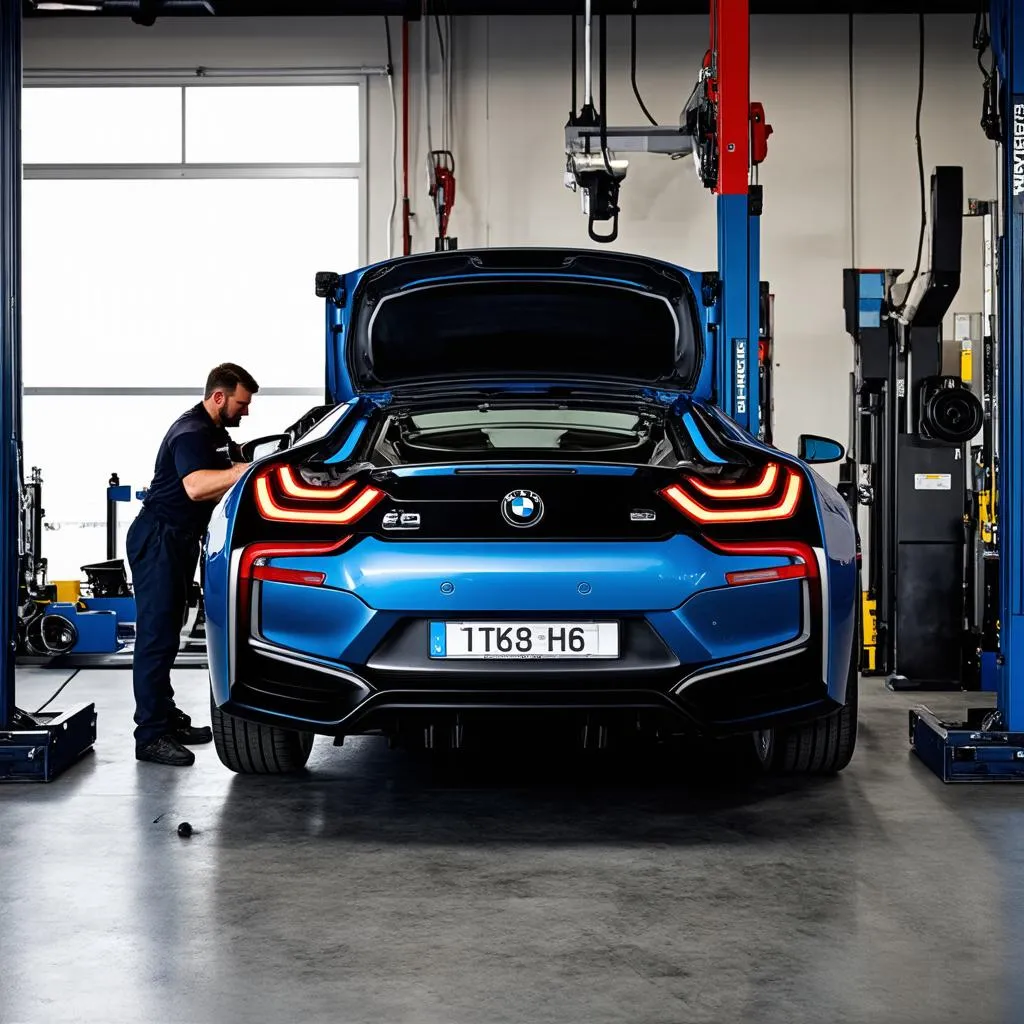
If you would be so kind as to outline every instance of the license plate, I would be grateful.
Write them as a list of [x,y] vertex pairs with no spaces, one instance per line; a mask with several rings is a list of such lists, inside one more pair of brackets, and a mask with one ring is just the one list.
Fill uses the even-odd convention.
[[430,657],[435,658],[484,659],[617,658],[619,654],[619,631],[617,622],[431,622],[430,627]]

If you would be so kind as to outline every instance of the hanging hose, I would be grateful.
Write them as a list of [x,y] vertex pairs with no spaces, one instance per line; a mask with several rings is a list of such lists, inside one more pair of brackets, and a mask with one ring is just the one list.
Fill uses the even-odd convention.
[[634,0],[630,24],[631,28],[630,49],[630,79],[633,93],[639,106],[651,125],[657,126],[658,122],[649,111],[642,98],[637,83],[637,21],[636,8],[637,0]]
[[392,259],[394,239],[393,240],[394,223],[398,202],[398,175],[397,166],[398,132],[397,101],[395,92],[393,56],[390,20],[386,15],[384,19],[386,36],[387,62],[387,80],[391,113],[391,159],[390,166],[392,189],[392,201],[387,220],[385,253],[387,259]]
[[403,255],[411,255],[411,219],[409,185],[409,36],[408,19],[403,16],[402,27],[402,122],[403,144]]

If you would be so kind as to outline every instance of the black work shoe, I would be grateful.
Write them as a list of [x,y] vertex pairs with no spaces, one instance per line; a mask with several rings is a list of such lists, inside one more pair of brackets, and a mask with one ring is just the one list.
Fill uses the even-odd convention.
[[172,766],[191,766],[195,760],[195,754],[186,748],[173,734],[166,734],[141,747],[136,747],[136,756],[137,760]]
[[175,707],[169,715],[170,732],[180,744],[191,745],[197,745],[212,742],[213,738],[211,727],[192,727],[190,716]]

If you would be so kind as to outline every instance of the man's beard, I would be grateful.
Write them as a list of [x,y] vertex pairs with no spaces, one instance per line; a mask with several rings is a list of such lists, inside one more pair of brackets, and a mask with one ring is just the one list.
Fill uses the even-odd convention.
[[240,424],[241,414],[237,414],[233,417],[228,417],[225,413],[221,412],[221,425],[224,427],[236,427]]

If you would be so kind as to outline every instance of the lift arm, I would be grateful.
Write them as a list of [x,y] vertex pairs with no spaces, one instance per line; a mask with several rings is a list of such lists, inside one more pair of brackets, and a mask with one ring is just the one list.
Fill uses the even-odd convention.
[[[720,407],[750,433],[763,436],[767,425],[760,423],[759,366],[760,304],[760,238],[761,188],[751,182],[751,171],[766,158],[770,129],[762,105],[750,102],[749,0],[712,0],[710,44],[695,87],[676,126],[611,127],[605,123],[605,111],[594,109],[590,69],[590,3],[586,3],[584,51],[585,87],[583,107],[566,124],[566,186],[581,191],[592,240],[609,243],[617,238],[618,192],[628,170],[628,161],[616,155],[621,152],[652,152],[678,158],[692,153],[701,182],[717,196],[719,290],[715,300],[714,398]],[[603,236],[594,232],[594,221],[613,221],[612,231]]]

